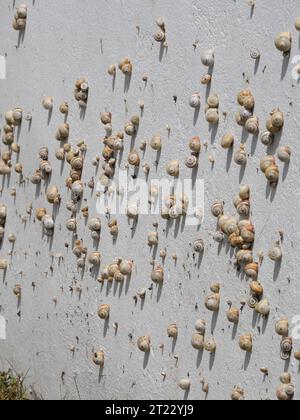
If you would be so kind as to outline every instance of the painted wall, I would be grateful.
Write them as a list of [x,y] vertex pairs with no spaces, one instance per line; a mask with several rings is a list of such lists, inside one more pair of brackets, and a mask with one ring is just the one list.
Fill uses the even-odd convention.
[[[280,375],[285,370],[291,371],[296,388],[296,398],[300,397],[298,365],[293,358],[287,364],[280,359],[280,339],[274,331],[275,322],[282,316],[292,318],[300,313],[299,260],[297,252],[300,236],[298,227],[300,206],[298,137],[300,104],[298,83],[292,77],[293,57],[299,55],[299,35],[293,27],[300,10],[295,0],[257,0],[254,10],[244,1],[156,0],[76,0],[29,1],[27,27],[23,40],[11,26],[15,5],[13,1],[3,0],[0,5],[0,55],[7,57],[7,80],[1,80],[0,110],[3,124],[5,111],[17,105],[33,115],[31,127],[25,120],[19,133],[21,149],[19,160],[24,166],[24,181],[15,173],[2,181],[1,201],[8,206],[6,234],[1,247],[1,258],[10,259],[7,274],[1,273],[0,290],[1,315],[7,320],[7,339],[0,341],[1,369],[12,365],[19,372],[27,373],[27,383],[45,398],[62,399],[181,399],[185,396],[176,383],[190,375],[191,388],[188,398],[205,399],[200,382],[202,377],[210,385],[208,399],[229,399],[234,385],[244,387],[247,399],[274,399]],[[117,242],[113,243],[104,216],[100,245],[103,267],[118,256],[134,259],[134,274],[124,287],[105,284],[102,288],[88,268],[83,276],[77,271],[76,259],[72,253],[72,234],[66,231],[65,224],[70,214],[64,206],[70,195],[64,185],[69,169],[55,159],[54,153],[58,145],[54,133],[63,119],[57,108],[64,99],[69,102],[70,144],[84,138],[88,146],[83,176],[84,183],[96,174],[90,162],[95,155],[101,153],[104,130],[99,121],[99,113],[106,109],[112,111],[114,131],[122,130],[125,122],[138,111],[138,101],[143,100],[146,105],[135,144],[160,132],[164,140],[163,149],[157,171],[155,167],[156,154],[148,147],[142,161],[151,164],[150,178],[165,177],[165,165],[171,158],[180,158],[182,178],[189,178],[191,173],[184,165],[188,141],[193,135],[199,135],[208,146],[202,150],[198,178],[205,180],[205,218],[200,230],[188,226],[178,230],[173,224],[166,235],[166,222],[155,216],[141,216],[134,234],[125,216],[118,217],[120,232]],[[227,300],[237,306],[249,297],[248,280],[236,271],[234,253],[226,247],[219,248],[212,238],[217,223],[210,213],[210,207],[217,199],[225,200],[227,212],[236,214],[232,203],[241,183],[250,183],[252,191],[252,218],[256,228],[255,253],[262,251],[266,255],[259,275],[273,308],[267,321],[256,318],[246,305],[235,333],[226,318]],[[258,168],[266,149],[257,138],[245,135],[235,122],[236,94],[249,85],[256,98],[256,112],[263,127],[270,111],[278,106],[286,113],[286,124],[282,135],[268,151],[274,155],[279,144],[292,146],[293,154],[289,167],[280,164],[280,181],[276,191],[270,191],[265,178]],[[56,215],[56,229],[52,242],[43,236],[40,223],[27,213],[28,206],[52,209],[45,196],[46,185],[42,184],[39,192],[27,179],[39,167],[38,151],[41,146],[49,147],[53,171],[51,185],[58,185],[62,195],[62,203]],[[211,131],[204,117],[206,89],[199,81],[207,70],[200,62],[201,49],[214,47],[216,57],[211,92],[219,94],[222,117],[218,129]],[[139,288],[150,288],[152,255],[147,245],[147,235],[154,222],[159,222],[159,249],[167,248],[168,255],[165,264],[165,282],[160,293],[155,285],[151,293],[148,289],[144,306],[132,299]],[[204,351],[202,358],[190,345],[195,321],[202,317],[208,322],[208,336],[215,336],[219,348],[214,358]],[[238,142],[242,137],[250,158],[243,172],[220,146],[220,140],[227,131],[233,131]],[[133,61],[134,69],[129,89],[124,88],[124,76],[118,71],[114,87],[106,68],[127,55]],[[83,75],[89,83],[90,91],[86,117],[82,119],[73,95],[75,80]],[[221,307],[217,319],[205,309],[204,300],[213,282],[220,282],[222,289]],[[274,48],[274,37],[278,32],[292,30],[293,44],[290,61]],[[284,257],[279,268],[266,257],[270,247],[279,237],[279,230],[284,233]],[[163,53],[153,37],[158,16],[165,17],[169,49]],[[250,359],[239,349],[238,337],[245,332],[254,333],[254,350]],[[148,362],[136,346],[137,338],[146,334],[152,337],[152,349]],[[200,267],[193,258],[192,243],[200,237],[205,240],[206,248]],[[197,120],[188,104],[190,93],[201,91],[202,107]],[[80,213],[78,219],[78,236],[93,251],[93,242]],[[103,349],[107,357],[102,375],[91,361],[93,350]],[[104,303],[111,304],[111,316],[107,329],[97,315],[97,308]],[[179,325],[179,337],[174,348],[165,331],[170,323]],[[44,94],[54,96],[54,110],[51,119],[41,105]],[[89,205],[91,215],[96,214],[96,196],[86,189],[83,203]],[[22,284],[22,298],[19,306],[12,290],[16,283]],[[262,60],[257,64],[250,57],[250,48],[259,48]],[[119,167],[124,169],[131,141],[126,137],[124,155]],[[82,286],[81,295],[69,291],[76,280]],[[8,241],[10,232],[18,236],[13,249]],[[269,367],[269,377],[263,378],[260,367]],[[176,267],[172,258],[174,252],[179,256]],[[114,322],[120,324],[116,335],[113,326]],[[169,138],[166,129],[167,123],[172,128]],[[209,161],[209,156],[215,156],[214,167]],[[149,79],[147,85],[141,80],[145,74]],[[16,197],[10,194],[15,187]]]

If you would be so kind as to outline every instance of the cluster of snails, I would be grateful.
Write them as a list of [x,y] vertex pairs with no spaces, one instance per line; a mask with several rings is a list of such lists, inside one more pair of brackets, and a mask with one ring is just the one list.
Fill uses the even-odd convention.
[[206,330],[206,324],[205,320],[201,319],[200,319],[196,321],[195,326],[196,331],[193,335],[191,340],[191,344],[194,349],[200,351],[204,350],[210,353],[215,353],[217,348],[217,345],[213,337],[207,340],[205,340]]
[[0,242],[3,240],[5,232],[5,227],[7,215],[7,209],[6,205],[5,205],[1,203],[0,206]]
[[186,158],[185,164],[189,169],[193,169],[197,167],[199,163],[199,155],[201,151],[201,140],[199,136],[194,136],[189,142],[189,148],[191,152],[190,156]]
[[86,78],[81,78],[76,81],[75,84],[74,96],[79,105],[80,108],[86,108],[87,106],[88,99],[89,93],[89,85],[85,79]]
[[127,57],[123,59],[119,62],[119,69],[125,76],[129,76],[131,75],[133,70],[133,66],[131,60]]
[[257,117],[253,116],[253,112],[255,105],[255,99],[253,93],[248,89],[239,92],[237,99],[237,103],[243,108],[237,112],[236,117],[236,121],[239,125],[244,127],[248,132],[252,134],[256,134],[259,130],[259,122]]
[[52,216],[52,215],[49,214],[45,208],[37,208],[36,211],[36,219],[42,222],[43,230],[44,233],[48,236],[52,236],[54,232],[55,224],[55,222]]
[[[293,338],[289,336],[289,322],[288,318],[283,318],[279,320],[278,320],[275,326],[275,330],[278,335],[282,338],[280,347],[281,351],[281,356],[282,360],[289,360],[291,356],[293,349]],[[298,355],[299,356],[298,352],[295,352],[295,356],[296,360]]]
[[281,385],[277,388],[276,395],[278,400],[281,401],[288,401],[293,400],[293,399],[295,392],[295,388],[292,382],[291,374],[287,373],[283,373],[280,378]]
[[158,28],[154,35],[154,39],[156,42],[163,43],[163,44],[166,48],[168,45],[166,39],[166,29],[165,22],[163,18],[158,18],[156,21]]
[[187,214],[188,211],[189,201],[188,197],[184,194],[181,195],[177,197],[174,195],[166,197],[165,197],[162,208],[161,209],[161,217],[166,220],[174,220],[179,219],[183,217]]
[[13,150],[17,147],[14,142],[15,142],[15,127],[19,127],[22,123],[23,116],[23,112],[22,108],[18,107],[16,107],[6,112],[5,117],[5,124],[3,128],[3,132],[2,141],[4,145],[12,147],[13,151],[17,151],[18,152],[20,150]]
[[118,258],[112,263],[106,266],[102,269],[98,279],[99,283],[103,283],[106,281],[111,282],[115,281],[117,283],[123,283],[126,279],[126,278],[132,274],[133,268],[133,261],[131,260],[124,259]]
[[205,109],[205,113],[206,121],[210,124],[214,125],[219,123],[219,99],[218,95],[212,95],[208,97]]
[[263,172],[269,182],[271,187],[276,187],[279,181],[280,171],[279,167],[276,163],[276,159],[274,156],[268,155],[261,160],[260,165],[261,172]]
[[245,400],[245,393],[244,389],[243,389],[239,387],[235,387],[232,392],[231,395],[231,400],[236,401],[241,401]]
[[16,9],[16,11],[12,25],[14,30],[20,31],[24,31],[26,27],[27,19],[27,5],[23,4]]

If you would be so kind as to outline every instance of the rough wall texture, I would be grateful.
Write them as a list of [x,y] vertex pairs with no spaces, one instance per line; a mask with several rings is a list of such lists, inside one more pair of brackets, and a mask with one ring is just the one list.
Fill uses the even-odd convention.
[[[247,399],[275,398],[280,375],[285,370],[291,371],[296,388],[296,398],[300,397],[298,365],[293,358],[287,364],[280,359],[280,339],[273,330],[276,320],[283,316],[291,318],[300,313],[299,264],[297,249],[300,241],[299,220],[299,156],[298,138],[300,105],[298,84],[292,78],[292,63],[274,48],[274,37],[279,31],[291,30],[294,39],[291,57],[299,54],[299,35],[293,27],[300,10],[296,0],[259,0],[252,10],[245,1],[159,0],[113,0],[58,0],[29,2],[27,26],[24,39],[18,43],[18,34],[11,26],[15,6],[12,1],[2,0],[1,4],[0,55],[7,55],[7,80],[1,80],[0,110],[2,115],[13,106],[18,105],[33,115],[31,128],[25,120],[19,133],[21,149],[19,160],[24,166],[24,179],[38,169],[38,148],[48,145],[53,169],[51,185],[57,185],[62,192],[62,204],[56,214],[56,231],[52,241],[42,236],[40,223],[26,213],[28,206],[51,208],[46,199],[44,182],[38,192],[30,182],[19,183],[19,174],[4,179],[1,200],[8,208],[6,234],[1,247],[1,257],[10,259],[6,275],[1,274],[0,297],[1,313],[7,321],[7,341],[0,341],[1,367],[7,367],[9,362],[19,371],[28,372],[27,379],[45,398],[140,399],[182,399],[184,394],[177,384],[180,379],[190,376],[191,388],[188,398],[205,399],[200,382],[203,377],[210,387],[207,399],[228,399],[234,386],[244,387]],[[165,164],[172,158],[180,158],[182,178],[191,176],[183,161],[188,154],[188,139],[197,134],[209,145],[201,153],[198,177],[205,180],[205,219],[200,230],[187,226],[178,232],[173,224],[166,236],[166,222],[157,217],[141,217],[133,236],[126,216],[119,217],[120,235],[114,244],[104,219],[100,245],[104,266],[118,256],[134,259],[134,273],[124,287],[112,284],[101,286],[87,268],[83,276],[77,271],[76,260],[72,252],[72,236],[64,226],[70,214],[64,206],[69,196],[64,184],[69,169],[55,159],[54,152],[58,144],[54,137],[56,129],[63,119],[57,108],[64,99],[69,102],[70,142],[74,144],[81,138],[87,139],[88,149],[83,175],[85,183],[96,173],[89,161],[100,152],[104,131],[99,121],[99,113],[106,109],[113,113],[114,131],[122,130],[125,122],[138,111],[138,100],[144,100],[145,108],[136,143],[160,133],[165,141],[157,173],[152,169],[149,177],[165,176]],[[227,301],[231,300],[237,307],[249,294],[248,280],[235,271],[233,251],[225,247],[219,248],[212,238],[217,223],[210,213],[210,206],[218,199],[224,200],[229,213],[236,214],[232,201],[241,183],[250,183],[252,191],[252,218],[256,228],[255,252],[267,252],[282,231],[284,235],[284,256],[280,267],[265,257],[260,273],[266,296],[271,301],[271,314],[267,320],[258,319],[246,305],[236,332],[226,319]],[[256,99],[256,113],[264,125],[270,111],[278,106],[286,113],[286,123],[283,133],[268,151],[274,155],[279,143],[292,146],[293,154],[289,167],[280,166],[281,175],[277,189],[270,190],[264,176],[259,170],[260,159],[266,154],[266,149],[257,138],[245,135],[235,122],[237,92],[249,85]],[[162,290],[148,291],[144,305],[132,300],[139,287],[151,287],[151,253],[147,245],[147,234],[155,220],[159,222],[159,249],[166,247],[168,251],[165,267],[166,278]],[[220,111],[228,113],[227,118],[222,117],[217,130],[210,130],[204,116],[205,88],[199,82],[206,71],[200,60],[201,49],[214,47],[216,56],[211,93],[220,94]],[[218,347],[215,357],[197,354],[190,343],[197,318],[205,318],[208,324],[208,335],[215,337]],[[221,135],[230,130],[246,143],[249,159],[245,170],[241,170],[220,146]],[[118,71],[114,89],[106,68],[127,55],[133,61],[134,69],[129,89],[124,89],[124,76]],[[73,94],[75,80],[82,75],[88,80],[90,87],[88,106],[85,118],[81,119]],[[213,282],[220,282],[222,289],[221,307],[217,318],[205,309],[204,298]],[[166,19],[169,49],[160,56],[160,46],[152,38],[159,15]],[[254,334],[253,355],[247,358],[238,346],[238,337],[247,331]],[[152,350],[148,361],[136,346],[136,338],[148,333],[152,339]],[[200,267],[193,258],[192,243],[200,237],[205,240],[206,248]],[[197,121],[188,103],[190,93],[201,91],[202,107]],[[78,217],[78,235],[92,251],[93,243],[81,213]],[[96,313],[100,303],[110,303],[111,320],[105,328]],[[102,375],[91,361],[93,350],[105,350],[106,362]],[[165,331],[170,322],[179,325],[179,336],[174,349]],[[54,96],[54,110],[51,120],[41,105],[43,95]],[[95,195],[86,190],[84,197],[91,213],[95,213]],[[19,307],[12,290],[16,283],[22,284],[22,299]],[[154,167],[156,156],[149,146],[143,159]],[[250,49],[254,47],[262,52],[258,66],[250,57]],[[82,284],[81,296],[68,290],[75,280]],[[124,168],[131,141],[127,140],[120,168]],[[7,238],[10,233],[16,234],[17,240],[12,250]],[[263,378],[260,367],[269,367],[269,377]],[[175,253],[179,256],[176,267],[171,256]],[[208,160],[209,155],[216,157],[214,167]],[[167,123],[172,127],[169,139],[166,130]],[[146,74],[149,78],[147,86],[141,79]],[[116,335],[113,326],[116,322],[120,325]],[[16,197],[11,196],[11,188],[16,188]]]

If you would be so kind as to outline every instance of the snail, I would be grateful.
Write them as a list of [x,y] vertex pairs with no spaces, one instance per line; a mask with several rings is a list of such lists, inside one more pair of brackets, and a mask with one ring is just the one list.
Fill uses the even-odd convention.
[[100,120],[104,125],[111,124],[112,122],[112,114],[109,112],[102,112],[100,115]]
[[195,333],[192,338],[191,343],[193,348],[197,350],[203,350],[204,348],[204,336],[199,333]]
[[53,109],[53,97],[49,96],[47,96],[43,98],[42,105],[44,109],[49,111]]
[[284,360],[288,360],[290,357],[291,353],[293,349],[293,339],[290,337],[284,337],[281,342],[281,358]]
[[278,50],[284,53],[286,53],[290,52],[292,44],[292,36],[290,32],[282,32],[278,34],[275,39],[275,45]]
[[234,324],[237,324],[239,322],[240,312],[239,310],[235,308],[231,308],[227,313],[227,317],[228,321]]
[[215,54],[213,49],[206,49],[202,51],[201,56],[201,60],[202,64],[208,67],[212,67],[214,65],[215,61]]
[[100,264],[101,260],[101,254],[98,252],[94,252],[90,254],[89,253],[88,259],[89,263],[94,266],[98,266]]
[[224,241],[225,237],[224,233],[220,231],[218,231],[214,233],[213,237],[214,241],[218,243],[222,243]]
[[59,110],[63,115],[67,115],[69,112],[69,106],[68,102],[65,101],[61,103],[59,109]]
[[268,300],[266,299],[264,299],[257,303],[256,307],[255,305],[255,310],[256,312],[264,317],[268,317],[268,316],[270,313],[270,304]]
[[247,109],[245,110],[251,111],[253,110],[255,103],[254,97],[251,91],[252,90],[246,89],[241,91],[240,91],[237,97],[237,101],[239,104],[241,106],[245,108]]
[[261,139],[262,144],[269,147],[270,146],[274,143],[274,138],[275,140],[274,134],[268,131],[264,131],[261,135],[260,139]]
[[252,49],[251,49],[250,53],[250,57],[254,60],[259,60],[261,55],[260,51],[256,48]]
[[194,242],[194,246],[193,247],[195,252],[198,253],[203,253],[205,248],[204,240],[200,239]]
[[236,401],[243,401],[245,398],[245,393],[244,389],[243,389],[239,387],[235,387],[231,394],[231,400]]
[[66,227],[69,231],[74,232],[75,232],[77,228],[77,224],[76,219],[72,218],[68,220],[66,224]]
[[20,298],[22,293],[22,286],[20,284],[16,284],[13,289],[13,292],[16,297]]
[[300,350],[297,350],[294,354],[295,359],[298,361],[300,361]]
[[57,187],[52,186],[54,187],[48,187],[46,194],[48,202],[51,204],[53,204],[57,205],[60,203],[61,199],[61,197],[57,188]]
[[251,134],[257,134],[259,131],[259,121],[258,117],[254,116],[253,116],[246,121],[245,126],[246,130]]
[[119,268],[121,273],[124,275],[128,275],[132,273],[133,267],[133,261],[128,261],[125,260],[121,261]]
[[161,136],[157,135],[153,137],[150,143],[152,149],[156,151],[160,151],[162,148],[162,140]]
[[220,294],[218,293],[214,293],[206,297],[205,301],[205,305],[208,310],[213,312],[217,312],[219,310],[220,304]]
[[178,328],[176,324],[172,324],[168,327],[167,331],[168,337],[171,338],[176,339],[178,336]]
[[223,136],[221,143],[222,148],[225,149],[229,149],[233,146],[234,142],[234,136],[231,134],[227,134]]
[[71,165],[72,169],[77,170],[75,171],[80,171],[83,167],[83,158],[78,156],[76,157],[74,157],[71,161]]
[[41,149],[40,147],[39,154],[39,158],[43,160],[44,161],[48,161],[49,155],[49,149],[46,147],[42,147]]
[[192,169],[196,168],[197,167],[199,163],[199,158],[198,160],[197,156],[192,155],[188,157],[187,156],[185,163],[187,167],[187,168]]
[[249,200],[250,196],[250,186],[248,185],[243,185],[240,187],[239,194],[240,198],[243,200]]
[[14,126],[20,126],[22,121],[23,116],[23,112],[21,108],[15,108],[13,111],[12,115],[14,123]]
[[110,305],[104,304],[102,305],[101,305],[98,311],[98,315],[101,319],[106,320],[109,318],[110,312]]
[[151,349],[151,340],[150,336],[142,336],[144,337],[140,337],[137,342],[137,345],[140,351],[145,353],[149,353]]
[[224,211],[224,203],[222,202],[217,202],[212,205],[211,211],[214,217],[218,218],[223,215]]
[[42,221],[43,225],[46,230],[46,231],[50,231],[54,229],[55,224],[53,218],[49,215],[47,214],[43,216]]
[[110,65],[107,71],[110,76],[115,76],[116,74],[117,69],[115,64],[111,64],[113,65]]
[[194,136],[189,142],[189,146],[190,150],[194,153],[199,154],[201,150],[201,142],[200,137]]
[[253,297],[257,297],[259,298],[263,295],[264,291],[263,287],[259,282],[255,281],[251,281],[250,286],[250,290],[251,294]]
[[71,187],[72,195],[73,199],[77,200],[81,198],[83,194],[84,189],[83,184],[80,180],[73,182],[72,186]]
[[241,350],[245,351],[249,353],[251,353],[253,349],[253,339],[252,334],[248,333],[243,335],[242,335],[239,340],[239,345],[241,349]]
[[183,379],[181,380],[180,380],[178,384],[179,388],[183,390],[184,391],[188,392],[189,391],[191,387],[191,383],[189,379]]
[[206,330],[206,324],[205,320],[201,319],[197,320],[195,324],[195,328],[198,332],[199,333],[203,336],[205,336]]
[[239,150],[235,153],[234,158],[235,163],[241,166],[245,166],[247,163],[247,154],[244,145],[240,145]]
[[162,266],[159,265],[155,267],[154,268],[151,274],[151,279],[154,283],[158,284],[162,284],[164,280],[164,270]]
[[46,176],[51,174],[52,172],[52,167],[50,163],[51,162],[45,161],[47,160],[42,160],[40,164],[40,168],[39,168],[43,175]]
[[288,385],[283,385],[279,387],[276,391],[276,395],[278,400],[283,401],[288,401],[292,400],[294,396],[295,390],[294,386],[291,384],[286,384]]
[[96,366],[100,366],[102,368],[104,367],[105,359],[105,355],[103,351],[97,351],[99,352],[95,352],[93,356],[93,361]]
[[280,173],[279,168],[277,165],[272,165],[268,167],[265,172],[265,175],[271,186],[276,187],[277,183],[278,185],[279,177]]
[[231,218],[227,215],[221,214],[218,218],[218,226],[221,231],[225,234],[226,234],[226,230],[225,228],[227,223]]
[[55,156],[57,160],[63,161],[65,158],[65,153],[63,148],[60,148],[55,151]]
[[291,158],[292,151],[290,147],[288,146],[284,146],[279,148],[277,153],[278,159],[284,163],[289,163]]
[[8,266],[8,261],[5,259],[0,259],[0,270],[5,270],[3,271],[7,270]]
[[236,233],[238,230],[238,224],[236,219],[234,218],[228,218],[224,225],[224,233],[227,233],[225,234],[230,235]]
[[158,236],[158,232],[154,231],[148,234],[148,244],[150,247],[155,246],[159,245],[158,244],[159,237]]
[[136,203],[129,203],[129,204],[127,208],[127,217],[130,219],[137,219],[139,215],[139,205]]
[[193,94],[192,94],[190,98],[189,103],[192,108],[196,108],[194,109],[200,108],[201,102],[200,95],[199,93],[195,93]]
[[283,337],[287,337],[289,334],[289,322],[287,318],[285,318],[278,321],[277,322],[275,326],[275,330],[278,335]]
[[219,108],[219,96],[217,95],[210,95],[207,100],[207,106],[210,108]]
[[239,250],[236,255],[237,261],[240,264],[248,264],[253,263],[253,252],[250,250]]
[[257,263],[250,263],[245,266],[244,271],[247,276],[255,280],[257,279],[259,270],[259,267]]
[[174,177],[178,177],[179,175],[179,161],[175,160],[169,162],[166,168],[167,173],[171,176]]
[[133,70],[133,66],[129,58],[123,58],[119,63],[119,68],[121,72],[125,75],[129,75],[131,74]]
[[210,84],[212,80],[212,76],[209,74],[207,74],[203,76],[201,80],[201,84],[204,85],[208,85]]
[[94,231],[100,231],[101,229],[101,222],[100,218],[93,218],[88,221],[88,226],[89,230]]
[[276,162],[274,156],[265,156],[260,162],[260,168],[263,173],[265,173],[268,168],[275,165]]
[[240,216],[244,217],[248,217],[250,213],[250,202],[247,200],[243,201],[241,201],[237,206],[237,211]]
[[282,112],[278,109],[274,109],[270,115],[270,117],[267,121],[266,126],[267,130],[273,134],[279,133],[283,128],[285,123],[285,120],[283,112]]
[[166,39],[166,34],[164,30],[160,28],[161,29],[159,29],[155,32],[154,37],[155,41],[159,42],[160,43],[164,42]]
[[128,163],[131,165],[136,167],[140,165],[140,157],[137,151],[133,150],[135,151],[130,152],[130,153],[128,157]]
[[40,221],[42,221],[43,217],[47,214],[47,212],[45,208],[37,208],[36,211],[36,218]]
[[218,109],[213,108],[209,108],[206,112],[205,116],[206,120],[209,124],[218,124],[219,122],[219,113]]
[[59,141],[65,141],[67,140],[69,136],[70,128],[69,124],[65,123],[66,124],[61,124],[58,128],[56,134],[56,139]]
[[273,248],[269,251],[269,258],[273,261],[277,261],[281,260],[283,255],[282,251],[282,247],[281,247],[280,243],[276,243]]
[[135,134],[137,130],[136,126],[131,122],[129,122],[125,124],[124,129],[125,133],[129,136],[131,136],[135,135]]
[[216,342],[212,337],[211,339],[205,342],[204,344],[204,348],[207,352],[211,353],[215,353],[217,348],[217,346]]

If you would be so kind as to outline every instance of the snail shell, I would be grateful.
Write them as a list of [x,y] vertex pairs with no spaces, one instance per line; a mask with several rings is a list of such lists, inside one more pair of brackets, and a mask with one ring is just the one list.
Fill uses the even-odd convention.
[[200,137],[194,136],[189,142],[189,147],[192,152],[195,153],[199,154],[201,150],[201,142]]
[[240,312],[239,310],[235,308],[231,308],[227,313],[227,318],[229,322],[236,324],[239,322]]
[[129,136],[133,136],[136,132],[136,127],[132,122],[128,122],[128,124],[127,122],[124,128],[125,133]]
[[43,217],[47,214],[47,212],[45,208],[37,208],[36,213],[36,218],[40,221],[42,221]]
[[144,337],[140,337],[137,342],[137,345],[140,351],[145,353],[149,353],[151,349],[151,340],[150,336],[142,336]]
[[100,231],[101,229],[101,222],[100,218],[93,218],[89,220],[88,225],[89,230],[94,231]]
[[8,261],[5,259],[0,259],[0,270],[7,270],[8,266]]
[[212,67],[214,65],[215,61],[215,54],[213,49],[205,49],[207,50],[203,50],[201,54],[201,60],[202,64],[208,67]]
[[101,113],[100,117],[101,123],[105,125],[113,123],[112,122],[112,114],[109,112],[104,112],[102,113]]
[[119,268],[120,272],[124,275],[128,275],[132,273],[133,267],[133,261],[125,261],[125,260],[121,262]]
[[185,163],[188,168],[193,169],[197,167],[199,163],[199,158],[198,160],[197,156],[192,155],[186,158],[186,162]]
[[290,147],[289,146],[285,146],[280,148],[279,149],[277,153],[277,157],[278,155],[279,160],[285,163],[289,163],[291,158],[292,151]]
[[155,32],[154,37],[155,41],[159,42],[161,43],[165,41],[166,37],[165,31],[163,29],[159,29]]
[[122,72],[125,75],[129,75],[131,74],[133,70],[133,66],[129,58],[123,58],[119,63],[119,68]]
[[239,250],[236,255],[237,260],[239,264],[248,264],[253,263],[253,252],[249,250]]
[[42,105],[44,109],[49,111],[53,109],[53,97],[49,96],[47,96],[43,98]]
[[42,219],[42,221],[43,225],[46,230],[53,230],[55,225],[53,218],[50,215],[46,214]]
[[162,140],[161,136],[157,135],[153,137],[150,143],[152,149],[156,151],[160,151],[162,148]]
[[133,151],[129,154],[128,159],[128,163],[131,165],[136,167],[140,165],[140,157],[137,151]]
[[280,131],[284,126],[285,121],[284,117],[284,113],[279,110],[280,109],[275,109],[271,114],[271,124],[274,128],[279,130]]
[[105,355],[103,351],[97,351],[99,352],[95,352],[93,356],[93,361],[96,366],[100,366],[102,368],[104,367],[105,359]]
[[74,157],[71,161],[71,165],[72,169],[77,170],[75,171],[80,171],[83,167],[83,158],[81,157]]
[[214,241],[216,241],[218,243],[222,243],[224,241],[225,237],[224,233],[220,231],[218,231],[214,233],[213,237]]
[[248,185],[242,185],[240,188],[239,195],[242,201],[243,200],[249,200],[250,196],[250,186]]
[[189,379],[182,379],[178,384],[179,388],[186,392],[190,390],[191,386],[191,383]]
[[198,253],[203,253],[205,248],[205,245],[203,240],[202,239],[198,239],[200,240],[195,241],[194,246],[194,248],[193,246],[195,252]]
[[275,330],[277,334],[283,337],[287,337],[289,334],[289,322],[287,318],[285,318],[278,321],[275,326]]
[[292,44],[292,36],[290,32],[282,32],[277,35],[275,39],[275,45],[278,50],[284,53],[286,53],[290,52]]
[[173,177],[178,177],[179,175],[179,161],[175,160],[174,160],[170,162],[169,162],[166,168],[168,174]]
[[213,95],[209,96],[207,100],[207,104],[209,108],[219,108],[219,96],[217,95]]
[[220,294],[218,293],[214,293],[210,295],[205,299],[205,305],[208,310],[213,312],[217,312],[219,310],[220,306]]
[[19,298],[21,297],[22,291],[22,286],[20,284],[16,284],[13,290],[14,295],[18,297]]
[[42,159],[44,161],[48,161],[49,153],[49,149],[46,147],[44,147],[39,150],[39,155],[40,159]]
[[41,160],[40,166],[40,170],[43,174],[44,175],[50,175],[52,172],[52,167],[50,163],[50,162],[43,160],[42,162]]
[[255,280],[257,279],[259,270],[259,265],[256,263],[250,263],[245,266],[244,271],[247,276]]
[[200,319],[198,320],[197,320],[195,324],[195,328],[198,332],[199,333],[201,334],[199,335],[205,336],[206,330],[206,324],[205,320],[201,319]]
[[240,91],[237,97],[237,102],[238,102],[240,106],[245,107],[245,103],[250,99],[248,98],[253,98],[253,94],[252,94],[251,90],[247,89]]
[[150,247],[155,246],[157,246],[159,241],[159,239],[158,232],[154,231],[148,234],[148,244]]
[[239,345],[241,349],[242,350],[248,352],[252,352],[253,348],[253,338],[252,334],[248,333],[243,335],[242,335],[239,340]]
[[234,136],[231,134],[227,134],[223,136],[221,143],[222,148],[225,149],[229,149],[233,146],[234,142]]
[[77,228],[77,224],[76,219],[72,218],[68,220],[66,224],[66,227],[69,231],[74,232],[75,232]]
[[203,350],[204,348],[204,336],[199,333],[195,333],[192,338],[191,343],[193,348],[197,350]]
[[256,305],[255,310],[256,312],[265,317],[267,317],[270,313],[270,304],[268,300],[267,299],[263,299]]
[[241,388],[237,387],[236,386],[231,394],[231,400],[236,401],[243,401],[245,398],[245,391]]
[[98,311],[98,315],[101,319],[106,320],[109,318],[110,312],[110,305],[104,304],[102,305],[101,305]]
[[255,49],[251,49],[250,53],[250,57],[254,60],[259,60],[261,55],[260,51],[256,48]]
[[201,102],[200,95],[199,93],[195,93],[193,94],[192,94],[190,98],[189,103],[192,108],[196,108],[194,109],[200,108]]
[[171,338],[176,339],[178,336],[178,328],[176,324],[172,324],[168,327],[167,331],[168,337]]
[[77,200],[78,199],[81,197],[82,197],[84,189],[83,184],[80,180],[73,182],[71,189],[72,193],[72,197]]
[[253,296],[255,296],[259,297],[263,295],[264,291],[263,287],[260,283],[256,281],[252,281],[250,284],[250,291]]
[[61,160],[59,161],[63,161],[65,158],[65,153],[63,148],[60,148],[55,151],[55,155],[56,159]]
[[205,342],[204,344],[204,348],[207,352],[211,353],[215,353],[217,348],[217,346],[216,342],[212,337],[211,339]]
[[279,180],[280,171],[277,165],[270,165],[266,170],[265,175],[271,185],[276,186]]
[[266,131],[261,134],[261,140],[262,144],[269,147],[270,146],[274,143],[274,138],[275,140],[274,134],[268,131]]
[[295,27],[297,31],[300,31],[300,18],[298,17],[295,22]]
[[164,280],[164,270],[162,266],[156,266],[153,270],[151,274],[151,279],[154,283],[158,284],[162,284]]
[[90,254],[89,253],[88,259],[89,263],[94,266],[98,266],[100,264],[101,260],[101,254],[98,252],[94,252]]
[[269,252],[269,258],[273,261],[277,261],[281,260],[283,255],[281,246],[278,244],[276,244]]
[[294,355],[295,359],[298,361],[300,361],[300,350],[299,350],[295,352]]
[[234,218],[230,218],[225,222],[224,227],[224,234],[225,232],[228,236],[237,232],[238,230],[238,224],[236,219]]
[[69,124],[65,123],[66,124],[61,124],[58,128],[56,135],[56,139],[59,141],[66,141],[68,139],[69,135],[70,128]]
[[61,199],[60,195],[58,191],[57,187],[48,187],[46,195],[47,197],[47,199],[50,204],[54,204],[56,205],[60,203]]
[[234,158],[235,163],[241,166],[243,166],[247,164],[247,154],[244,145],[240,145],[240,146],[239,150],[235,153]]
[[115,76],[116,74],[117,69],[115,64],[113,64],[109,66],[108,70],[107,70],[109,75],[111,76]]
[[283,354],[290,354],[292,352],[293,348],[293,339],[290,337],[286,337],[282,339],[281,346],[281,350]]
[[245,126],[246,130],[251,134],[257,134],[259,131],[259,121],[258,117],[253,116],[246,121]]
[[212,76],[210,74],[206,74],[206,75],[202,77],[201,82],[202,85],[208,85],[210,84],[212,80]]
[[218,202],[214,203],[211,209],[212,215],[217,218],[218,218],[223,215],[224,211],[224,203],[222,202]]
[[218,124],[219,122],[219,113],[218,109],[212,108],[208,109],[206,112],[205,118],[206,116],[206,121],[210,124]]
[[23,116],[23,112],[21,108],[15,108],[12,115],[14,122],[14,126],[20,126],[22,121]]
[[0,204],[0,218],[2,219],[6,219],[7,215],[7,209],[6,205],[2,204]]
[[124,282],[125,278],[125,277],[121,272],[117,271],[114,275],[114,279],[117,283],[121,283]]
[[69,107],[68,102],[62,102],[59,108],[59,110],[62,114],[67,115],[69,112]]
[[276,162],[274,156],[267,156],[263,158],[260,163],[260,168],[263,173],[266,173],[266,171],[270,166],[274,166]]
[[241,201],[237,206],[237,211],[239,215],[244,217],[248,217],[250,213],[250,202],[247,200],[243,201]]

